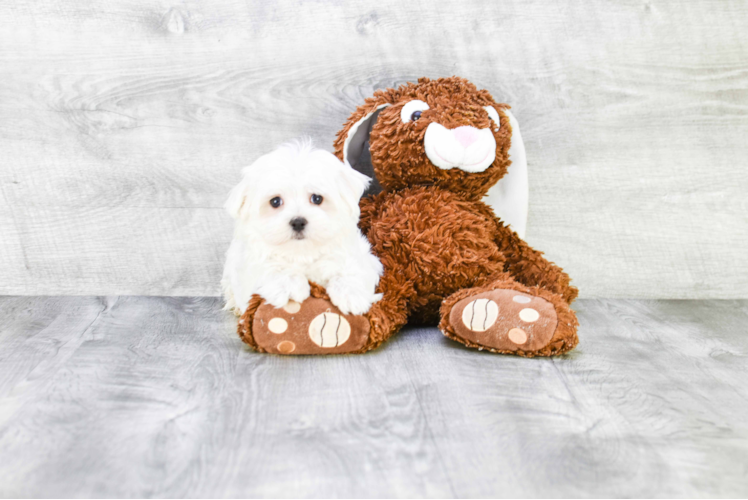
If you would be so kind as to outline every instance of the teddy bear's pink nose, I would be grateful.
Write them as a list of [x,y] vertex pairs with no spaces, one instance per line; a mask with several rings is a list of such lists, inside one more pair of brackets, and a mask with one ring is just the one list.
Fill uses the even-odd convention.
[[465,148],[469,146],[477,140],[479,136],[479,131],[475,127],[469,126],[461,126],[456,128],[451,131],[453,135],[461,145]]

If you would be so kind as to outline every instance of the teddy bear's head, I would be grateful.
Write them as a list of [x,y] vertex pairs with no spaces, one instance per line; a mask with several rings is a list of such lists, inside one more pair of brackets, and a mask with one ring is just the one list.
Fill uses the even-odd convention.
[[354,112],[338,134],[335,144],[335,153],[340,159],[356,165],[368,138],[372,167],[377,180],[385,191],[394,191],[415,185],[431,185],[462,194],[469,199],[480,199],[506,173],[510,162],[508,153],[511,141],[511,129],[507,105],[497,103],[487,91],[478,89],[464,78],[451,77],[432,80],[423,77],[415,84],[409,83],[398,88],[378,91]]

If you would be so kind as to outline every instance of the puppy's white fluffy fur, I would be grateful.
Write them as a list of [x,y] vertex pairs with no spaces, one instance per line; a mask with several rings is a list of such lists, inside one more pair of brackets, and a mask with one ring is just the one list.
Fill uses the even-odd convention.
[[[222,283],[227,308],[239,316],[244,312],[252,295],[258,294],[275,307],[282,307],[290,301],[303,302],[310,294],[309,280],[324,286],[332,302],[345,314],[364,314],[381,296],[375,290],[382,272],[382,265],[372,253],[370,244],[357,228],[360,215],[359,201],[370,180],[328,152],[313,148],[310,140],[285,144],[244,169],[242,181],[232,190],[225,206],[230,215],[236,219],[234,237],[227,254]],[[304,219],[306,223],[302,231],[294,230],[290,221]],[[270,202],[279,197],[282,203],[275,209]],[[322,203],[315,204],[312,195],[322,196]]]

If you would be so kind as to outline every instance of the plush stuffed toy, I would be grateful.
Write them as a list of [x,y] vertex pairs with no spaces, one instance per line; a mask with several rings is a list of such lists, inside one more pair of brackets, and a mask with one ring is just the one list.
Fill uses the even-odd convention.
[[490,94],[459,77],[432,80],[424,78],[395,89],[378,91],[354,112],[336,138],[335,153],[341,159],[354,164],[368,140],[372,168],[382,192],[361,200],[360,226],[385,268],[377,290],[384,295],[364,316],[342,315],[320,287],[312,285],[312,296],[301,304],[292,303],[278,310],[255,295],[240,321],[238,334],[258,351],[288,354],[362,353],[380,345],[407,323],[437,324],[445,336],[476,349],[531,357],[563,354],[577,345],[577,320],[569,305],[578,294],[567,274],[532,248],[482,200],[508,171],[513,119],[506,104],[496,103]]

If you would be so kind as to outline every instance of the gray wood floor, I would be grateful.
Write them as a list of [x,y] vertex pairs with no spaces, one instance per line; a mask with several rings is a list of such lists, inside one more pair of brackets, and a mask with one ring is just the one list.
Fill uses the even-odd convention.
[[576,305],[582,326],[580,347],[566,358],[529,360],[475,352],[449,341],[432,328],[410,328],[379,350],[363,356],[290,358],[253,354],[234,335],[233,318],[222,311],[215,298],[93,297],[0,297],[0,496],[304,496],[552,496],[748,496],[748,301],[580,300]]

